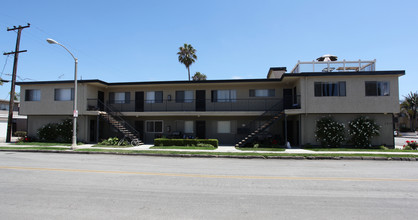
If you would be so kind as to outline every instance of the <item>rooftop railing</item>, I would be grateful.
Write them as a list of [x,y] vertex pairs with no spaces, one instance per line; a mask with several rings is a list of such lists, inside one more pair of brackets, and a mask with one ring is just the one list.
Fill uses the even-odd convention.
[[295,66],[290,73],[314,72],[349,72],[370,71],[375,71],[376,60],[368,61],[361,60],[355,61],[345,61],[347,60],[339,61],[318,61],[312,60],[314,61],[304,62],[299,61]]

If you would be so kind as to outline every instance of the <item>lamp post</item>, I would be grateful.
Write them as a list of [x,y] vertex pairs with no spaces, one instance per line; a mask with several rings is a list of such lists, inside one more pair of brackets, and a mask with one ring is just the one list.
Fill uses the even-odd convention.
[[72,149],[76,149],[77,145],[77,138],[76,134],[77,122],[78,113],[77,106],[77,69],[78,59],[64,46],[56,41],[52,39],[48,38],[46,41],[50,44],[55,44],[59,45],[65,49],[73,58],[75,62],[74,84],[74,98],[73,103],[74,101],[73,110],[73,130],[72,145]]

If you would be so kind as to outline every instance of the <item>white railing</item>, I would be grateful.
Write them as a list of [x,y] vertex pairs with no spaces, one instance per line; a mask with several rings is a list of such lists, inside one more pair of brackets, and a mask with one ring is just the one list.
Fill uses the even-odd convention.
[[371,71],[375,71],[376,59],[375,60],[369,61],[360,60],[356,61],[345,61],[347,60],[339,61],[315,61],[315,60],[307,62],[303,62],[299,61],[295,66],[290,73],[314,72],[348,72]]

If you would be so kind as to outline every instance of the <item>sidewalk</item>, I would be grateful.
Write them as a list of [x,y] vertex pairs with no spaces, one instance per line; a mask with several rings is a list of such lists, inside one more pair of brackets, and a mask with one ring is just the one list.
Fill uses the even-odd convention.
[[[387,152],[365,151],[315,151],[303,149],[285,149],[285,151],[266,151],[248,150],[244,151],[236,149],[234,146],[220,146],[214,150],[201,150],[179,149],[150,149],[154,145],[142,145],[134,147],[119,148],[105,147],[93,147],[92,148],[93,144],[84,144],[86,145],[81,145],[76,148],[79,149],[96,149],[119,150],[130,150],[153,151],[167,151],[190,152],[214,152],[247,153],[264,153],[287,154],[353,154],[351,155],[360,154],[376,154],[399,155],[418,155],[418,151],[416,152]],[[4,146],[4,147],[8,146],[19,147],[41,147],[36,145],[15,145],[11,143],[0,143],[0,147]],[[50,147],[58,147],[71,149],[69,146],[47,146]]]

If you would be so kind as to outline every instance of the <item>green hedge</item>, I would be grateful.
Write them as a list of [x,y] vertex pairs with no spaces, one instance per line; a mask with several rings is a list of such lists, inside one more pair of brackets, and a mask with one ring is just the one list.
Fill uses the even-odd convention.
[[216,149],[218,146],[218,140],[216,139],[174,139],[160,138],[156,138],[158,139],[154,139],[154,145],[157,146],[190,146],[195,145],[193,146],[198,146],[199,143],[205,144],[209,144],[215,147]]

